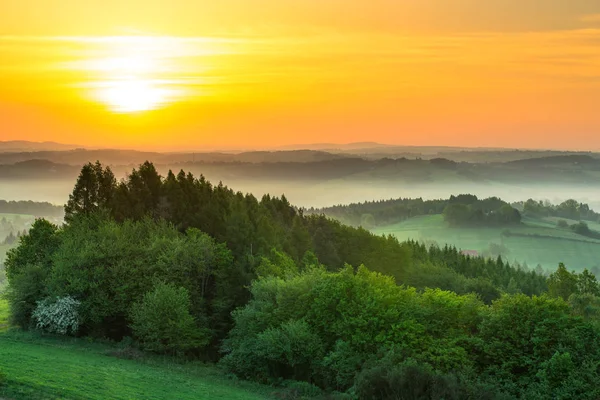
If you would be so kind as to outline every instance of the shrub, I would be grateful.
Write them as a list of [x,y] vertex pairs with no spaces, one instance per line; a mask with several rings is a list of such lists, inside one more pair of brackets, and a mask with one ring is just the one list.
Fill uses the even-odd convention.
[[42,267],[38,265],[26,265],[16,274],[12,276],[7,294],[7,298],[10,306],[10,315],[11,323],[25,329],[29,329],[32,325],[32,314],[36,308],[38,301],[46,296],[46,287],[45,282],[47,275],[47,271]]
[[358,399],[403,400],[460,400],[464,399],[497,400],[508,398],[491,387],[485,386],[477,382],[466,379],[459,374],[445,374],[434,369],[428,364],[409,359],[399,362],[393,354],[392,356],[387,356],[364,369],[356,378],[354,389]]
[[246,340],[242,341],[237,349],[223,359],[224,365],[230,370],[243,377],[265,382],[275,382],[279,379],[310,380],[314,375],[317,364],[323,356],[323,346],[318,336],[312,333],[307,323],[301,320],[290,320],[275,328],[269,328],[253,337],[248,335]]
[[69,334],[77,334],[79,327],[79,314],[78,310],[81,303],[69,296],[53,299],[47,298],[37,302],[37,306],[33,312],[32,317],[36,324],[36,328],[46,332],[60,334],[64,335]]
[[311,384],[306,382],[296,381],[284,381],[281,385],[282,389],[274,393],[274,397],[278,399],[285,400],[310,399],[320,398],[323,393],[321,389]]
[[567,221],[563,219],[557,221],[557,226],[560,228],[568,228],[569,226]]
[[136,303],[132,306],[131,315],[132,322],[131,327],[135,336],[143,348],[150,351],[161,353],[179,353],[206,346],[210,340],[209,330],[198,328],[194,319],[190,313],[190,300],[187,290],[170,284],[160,283],[155,286],[153,290],[145,294],[141,302]]

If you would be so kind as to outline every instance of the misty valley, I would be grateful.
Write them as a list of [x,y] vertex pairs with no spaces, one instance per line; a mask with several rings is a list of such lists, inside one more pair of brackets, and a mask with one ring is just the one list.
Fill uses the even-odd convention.
[[[248,153],[149,153],[111,150],[6,151],[0,155],[0,291],[0,359],[24,361],[0,363],[0,394],[8,398],[80,398],[95,384],[94,398],[150,398],[158,392],[169,398],[192,398],[205,387],[223,398],[422,399],[596,399],[600,394],[597,383],[600,372],[600,289],[596,277],[600,270],[600,210],[594,180],[600,170],[600,155],[524,151],[520,160],[508,150],[355,148],[350,153],[337,149],[267,151]],[[92,367],[96,371],[79,390],[73,375]],[[36,367],[35,376],[27,376],[31,356],[56,367]],[[46,384],[58,370],[70,389]],[[109,378],[114,386],[100,384]]]
[[0,0],[0,400],[600,400],[600,0],[194,0]]

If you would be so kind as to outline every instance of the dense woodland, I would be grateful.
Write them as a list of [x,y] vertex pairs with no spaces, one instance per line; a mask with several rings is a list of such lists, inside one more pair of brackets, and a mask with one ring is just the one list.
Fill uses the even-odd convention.
[[[12,321],[25,329],[38,329],[53,333],[133,341],[146,351],[214,361],[237,376],[275,385],[289,380],[300,381],[342,397],[366,399],[422,399],[510,399],[598,399],[598,384],[600,361],[600,303],[597,279],[586,270],[578,275],[562,265],[550,277],[509,265],[504,260],[465,256],[453,247],[430,247],[414,242],[399,243],[396,238],[375,236],[363,228],[348,226],[319,214],[307,214],[289,204],[284,196],[256,198],[181,171],[162,177],[148,161],[119,181],[99,163],[84,166],[65,208],[65,224],[60,227],[40,218],[7,256],[6,265]],[[489,213],[507,206],[498,199],[476,200],[468,205]],[[443,211],[448,203],[435,206]]]
[[575,220],[583,220],[596,222],[600,222],[600,214],[591,209],[588,204],[582,203],[572,199],[563,202],[557,205],[554,205],[548,202],[537,201],[530,199],[522,203],[517,203],[514,205],[519,207],[524,211],[530,214],[538,216],[551,216]]
[[45,202],[21,201],[12,201],[0,200],[0,213],[13,214],[20,214],[37,216],[62,218],[64,214],[64,210],[63,207],[58,206]]
[[501,226],[519,224],[521,220],[521,213],[509,204],[496,197],[481,199],[469,194],[464,194],[456,196],[452,196],[448,199],[425,200],[421,198],[413,199],[405,198],[341,205],[320,209],[309,209],[308,214],[325,214],[350,226],[370,228],[394,224],[416,216],[436,214],[443,214],[446,221],[452,226]]

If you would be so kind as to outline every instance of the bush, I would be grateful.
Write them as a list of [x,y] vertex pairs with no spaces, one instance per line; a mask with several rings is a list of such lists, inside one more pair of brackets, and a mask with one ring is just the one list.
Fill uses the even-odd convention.
[[79,329],[79,314],[78,310],[81,303],[69,296],[53,299],[47,298],[37,302],[37,308],[32,312],[32,317],[36,324],[37,329],[47,332],[65,335],[70,334],[76,334]]
[[507,398],[494,389],[463,378],[459,375],[442,373],[433,369],[429,364],[419,363],[411,358],[398,363],[393,357],[386,357],[364,370],[357,376],[354,388],[355,393],[359,399],[402,400],[455,400],[470,399],[489,400]]
[[142,301],[134,304],[131,311],[132,328],[134,335],[144,349],[159,353],[179,353],[206,346],[210,340],[208,329],[198,328],[194,319],[190,313],[190,299],[186,289],[176,287],[171,284],[160,283],[144,296]]
[[290,320],[275,328],[269,328],[253,337],[249,336],[239,348],[224,358],[223,363],[228,369],[241,376],[265,382],[276,382],[280,379],[309,380],[315,375],[317,365],[323,356],[323,346],[318,336],[312,333],[307,323],[300,320]]
[[46,287],[45,282],[48,273],[43,267],[36,265],[26,265],[16,274],[12,276],[7,294],[7,298],[10,306],[10,316],[11,324],[19,326],[23,329],[28,329],[33,326],[32,315],[37,306],[37,302],[46,296]]
[[384,361],[362,371],[357,377],[354,389],[359,399],[401,400],[440,399],[459,399],[460,394],[456,387],[455,380],[437,374],[427,365],[421,365],[413,360],[409,360],[397,365]]
[[282,389],[274,393],[275,397],[282,400],[311,399],[319,398],[323,393],[321,389],[313,385],[306,382],[296,381],[284,381],[281,385]]
[[569,226],[567,221],[563,219],[557,221],[557,226],[560,228],[568,228]]
[[6,381],[6,377],[5,373],[1,370],[0,371],[0,387],[4,386],[4,385]]

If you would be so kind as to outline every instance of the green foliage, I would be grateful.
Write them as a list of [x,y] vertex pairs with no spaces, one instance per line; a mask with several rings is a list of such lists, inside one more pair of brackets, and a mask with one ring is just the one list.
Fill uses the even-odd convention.
[[[540,201],[530,199],[523,203],[523,209],[526,213],[538,216],[552,216],[569,219],[576,220],[582,219],[592,221],[597,221],[600,216],[599,214],[590,209],[589,204],[580,203],[572,199],[567,200],[558,205],[554,205]],[[559,223],[564,224],[559,221]]]
[[577,276],[577,292],[581,294],[588,294],[596,296],[600,296],[600,288],[598,284],[597,280],[594,274],[590,273],[586,268]]
[[256,273],[259,277],[274,276],[283,278],[287,276],[297,274],[299,271],[297,266],[292,258],[285,254],[273,248],[269,257],[262,257],[260,262],[256,269]]
[[588,224],[582,221],[579,222],[570,226],[570,229],[574,232],[579,235],[595,238],[599,238],[600,234],[597,232],[593,231],[589,228]]
[[569,298],[568,302],[572,309],[573,314],[583,317],[587,320],[600,321],[600,297],[592,294],[586,293],[585,294],[573,293]]
[[521,217],[520,212],[507,204],[499,203],[499,208],[490,210],[478,203],[468,204],[453,202],[444,209],[443,213],[445,221],[452,227],[477,226],[497,226],[516,225],[521,222]]
[[35,322],[36,328],[46,332],[65,335],[70,334],[77,334],[79,327],[79,314],[78,309],[81,303],[69,296],[59,298],[47,298],[37,302],[37,306],[32,314],[32,318]]
[[533,399],[552,400],[558,400],[579,399],[592,400],[597,399],[600,395],[600,389],[597,384],[598,374],[597,370],[598,366],[598,362],[587,362],[577,367],[569,352],[562,353],[557,351],[550,360],[543,363],[539,373],[537,374],[538,382],[532,385],[524,397]]
[[183,352],[202,347],[210,342],[208,329],[199,329],[190,312],[190,300],[187,291],[183,288],[178,288],[171,284],[158,283],[153,290],[144,295],[142,300],[138,303],[134,303],[131,310],[132,332],[145,350],[161,353],[170,353]]
[[52,257],[60,242],[60,236],[58,227],[43,219],[37,219],[26,235],[22,236],[18,247],[8,251],[5,263],[7,277],[10,283],[12,278],[16,276],[29,265],[38,265],[45,270],[50,270],[52,266]]
[[[279,378],[300,378],[327,387],[344,390],[348,388],[363,362],[382,347],[398,346],[404,354],[423,360],[427,359],[442,369],[449,370],[468,362],[466,351],[458,346],[456,338],[466,334],[477,325],[480,302],[473,296],[458,296],[449,292],[429,290],[420,295],[413,289],[407,289],[397,286],[392,279],[370,271],[361,266],[355,274],[350,266],[339,272],[328,273],[320,269],[314,269],[286,279],[270,277],[255,281],[252,286],[253,298],[246,307],[235,312],[234,317],[236,324],[223,348],[226,354],[222,362],[227,368],[243,377],[263,381]],[[302,363],[276,349],[293,349],[290,340],[295,337],[304,337],[303,352],[309,357]],[[275,354],[265,362],[264,350],[257,350],[267,337],[270,343],[286,343],[269,346]],[[267,368],[274,359],[279,363],[276,369]],[[290,326],[303,333],[292,335]],[[304,367],[298,371],[298,363]],[[287,370],[284,376],[277,375]]]
[[47,297],[47,287],[48,271],[38,265],[28,265],[20,268],[18,274],[14,274],[10,280],[10,286],[6,294],[10,307],[10,322],[14,325],[19,326],[24,329],[28,329],[33,326],[32,315],[37,306],[37,302]]
[[144,219],[137,222],[127,221],[121,224],[95,214],[73,219],[62,233],[63,240],[54,257],[54,264],[48,286],[51,295],[58,296],[70,295],[82,301],[80,311],[83,333],[119,339],[130,334],[128,314],[133,303],[140,301],[145,294],[152,289],[156,279],[171,283],[184,288],[190,293],[191,305],[190,311],[195,319],[220,331],[226,327],[230,312],[236,304],[236,293],[245,289],[235,282],[236,276],[228,250],[200,231],[191,229],[185,236],[167,223]]
[[557,270],[548,277],[548,291],[551,296],[555,297],[559,297],[566,301],[574,292],[575,294],[578,290],[578,278],[576,273],[568,271],[563,263],[560,263]]
[[578,275],[576,272],[569,272],[563,263],[560,263],[557,270],[548,276],[548,292],[551,296],[560,297],[564,300],[568,300],[571,295],[576,294],[587,294],[595,296],[600,296],[600,288],[596,279],[596,276],[586,269]]
[[581,314],[577,307],[588,309],[583,299],[571,306],[562,300],[545,296],[505,295],[486,307],[473,295],[462,295],[438,289],[427,289],[422,292],[396,285],[392,279],[361,267],[355,272],[351,266],[336,273],[317,268],[284,278],[271,276],[255,281],[251,287],[252,298],[248,305],[234,313],[235,326],[224,343],[222,365],[239,376],[263,382],[277,382],[282,379],[300,379],[327,389],[346,391],[351,388],[361,398],[510,398],[521,393],[551,393],[554,383],[543,383],[545,374],[564,388],[576,372],[565,375],[549,361],[557,351],[569,352],[575,370],[586,374],[585,382],[577,384],[580,389],[564,393],[579,393],[599,375],[589,366],[600,358],[600,330],[595,327],[596,314],[588,313],[586,322],[573,314]]
[[65,207],[65,220],[69,220],[78,215],[88,215],[102,209],[108,209],[112,204],[114,192],[117,185],[116,179],[109,167],[103,168],[99,161],[94,164],[88,162],[82,169],[72,193]]
[[311,214],[323,213],[344,223],[356,227],[361,226],[368,230],[378,226],[387,225],[397,223],[412,217],[424,215],[444,214],[447,221],[453,226],[461,226],[484,225],[488,226],[518,224],[521,219],[520,213],[505,202],[495,197],[480,200],[475,195],[457,195],[444,200],[402,199],[397,199],[359,203],[330,207],[318,210],[310,209]]
[[[10,303],[14,321],[28,328],[37,303],[35,320],[51,331],[67,332],[63,309],[42,299],[77,298],[81,334],[116,339],[134,335],[142,347],[152,352],[216,357],[216,348],[223,349],[222,366],[240,377],[277,384],[295,380],[309,393],[314,388],[343,391],[367,398],[501,398],[504,394],[529,398],[557,393],[564,398],[594,392],[589,383],[597,380],[600,339],[598,315],[598,285],[592,273],[570,273],[563,264],[548,278],[523,266],[510,266],[503,258],[500,246],[496,260],[465,255],[453,247],[426,246],[412,241],[401,243],[393,236],[376,236],[364,229],[345,226],[322,215],[305,216],[285,199],[266,195],[259,200],[182,172],[161,177],[151,163],[146,162],[117,184],[109,171],[98,163],[85,166],[67,207],[67,224],[60,228],[40,219],[7,258]],[[453,223],[506,225],[520,221],[520,213],[499,199],[461,195],[445,201],[399,203],[407,214],[446,210]],[[377,224],[389,203],[375,212],[359,211],[362,225]]]
[[8,328],[9,324],[10,313],[9,306],[8,302],[3,298],[0,295],[0,332]]
[[354,390],[359,399],[400,400],[435,400],[490,399],[498,399],[502,397],[493,391],[467,381],[462,381],[453,374],[445,374],[435,370],[429,365],[409,359],[397,363],[388,356],[381,360],[368,366],[357,376]]
[[5,214],[30,215],[61,218],[63,217],[64,213],[63,207],[52,204],[48,202],[20,201],[12,201],[0,200],[0,213]]

